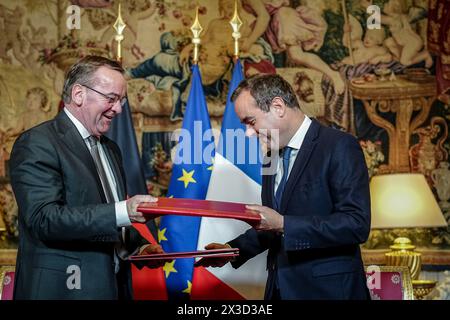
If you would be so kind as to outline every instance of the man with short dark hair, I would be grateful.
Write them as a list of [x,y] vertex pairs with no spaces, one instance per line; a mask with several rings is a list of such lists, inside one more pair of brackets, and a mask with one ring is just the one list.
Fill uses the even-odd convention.
[[231,247],[240,249],[239,257],[234,260],[230,258],[211,258],[200,261],[198,265],[220,267],[230,261],[235,269],[268,248],[268,277],[264,299],[369,299],[359,245],[367,240],[370,229],[370,199],[367,169],[362,151],[356,139],[349,134],[325,127],[305,115],[301,110],[293,89],[288,82],[278,75],[255,75],[243,81],[232,95],[237,115],[246,126],[246,136],[257,135],[270,151],[272,159],[277,160],[274,172],[263,175],[262,190],[262,205],[250,205],[246,207],[260,213],[261,223],[227,244],[212,243],[206,246],[207,249]]
[[14,294],[14,299],[105,299],[132,298],[130,264],[124,260],[131,254],[163,252],[159,245],[149,245],[131,226],[131,222],[145,222],[145,218],[136,209],[140,202],[154,202],[158,199],[145,195],[138,195],[126,200],[126,187],[120,150],[116,144],[104,136],[110,126],[112,119],[121,112],[126,94],[126,83],[121,66],[116,62],[99,56],[87,56],[71,67],[66,76],[63,92],[64,108],[54,119],[43,123],[23,133],[16,141],[11,154],[10,165],[11,182],[19,209],[19,241]]

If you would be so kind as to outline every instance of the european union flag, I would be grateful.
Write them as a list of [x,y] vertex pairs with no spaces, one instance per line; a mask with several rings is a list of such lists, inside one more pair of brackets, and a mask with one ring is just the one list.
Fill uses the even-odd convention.
[[[210,121],[198,66],[194,65],[192,69],[192,83],[176,151],[168,193],[169,197],[182,198],[205,199],[212,169],[212,161],[214,157],[214,138],[212,134]],[[161,221],[158,237],[163,248],[167,252],[193,251],[197,249],[197,241],[201,218],[178,216],[164,216]],[[166,264],[164,268],[168,293],[171,299],[186,299],[190,296],[194,259],[178,259]]]

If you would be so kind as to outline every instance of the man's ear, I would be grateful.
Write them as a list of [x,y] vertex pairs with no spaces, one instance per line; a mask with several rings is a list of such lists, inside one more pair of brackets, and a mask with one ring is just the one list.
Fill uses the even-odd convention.
[[81,106],[85,97],[85,88],[82,86],[78,84],[76,84],[72,86],[71,95],[71,99],[77,106]]
[[271,107],[272,107],[275,113],[281,118],[285,116],[286,114],[286,109],[287,107],[283,99],[279,97],[274,97],[276,98],[273,98]]

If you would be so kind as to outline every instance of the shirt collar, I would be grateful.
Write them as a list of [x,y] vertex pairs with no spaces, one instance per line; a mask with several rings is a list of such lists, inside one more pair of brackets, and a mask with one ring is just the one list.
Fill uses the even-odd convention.
[[289,142],[287,146],[297,150],[299,150],[302,144],[312,121],[309,117],[305,115],[305,117],[302,123],[294,135]]
[[78,119],[73,115],[71,113],[66,107],[64,107],[64,111],[76,127],[81,136],[82,136],[83,140],[87,139],[91,135],[88,131]]

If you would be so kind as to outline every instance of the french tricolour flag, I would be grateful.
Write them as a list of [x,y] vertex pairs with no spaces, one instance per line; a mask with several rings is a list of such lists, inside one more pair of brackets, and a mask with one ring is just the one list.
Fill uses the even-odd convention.
[[[214,160],[214,166],[210,180],[206,199],[211,200],[237,202],[248,204],[261,204],[261,167],[259,143],[256,137],[245,137],[245,127],[238,118],[234,110],[234,104],[230,100],[231,95],[234,90],[243,79],[243,75],[241,63],[238,59],[235,64],[226,104],[219,143]],[[267,251],[247,262],[238,269],[234,269],[229,263],[221,268],[195,268],[191,294],[191,299],[263,299],[265,282],[267,278],[266,265],[266,259]],[[251,227],[246,223],[238,220],[228,219],[207,218],[202,217],[198,241],[198,250],[203,250],[206,245],[212,242],[223,243],[231,240]]]

